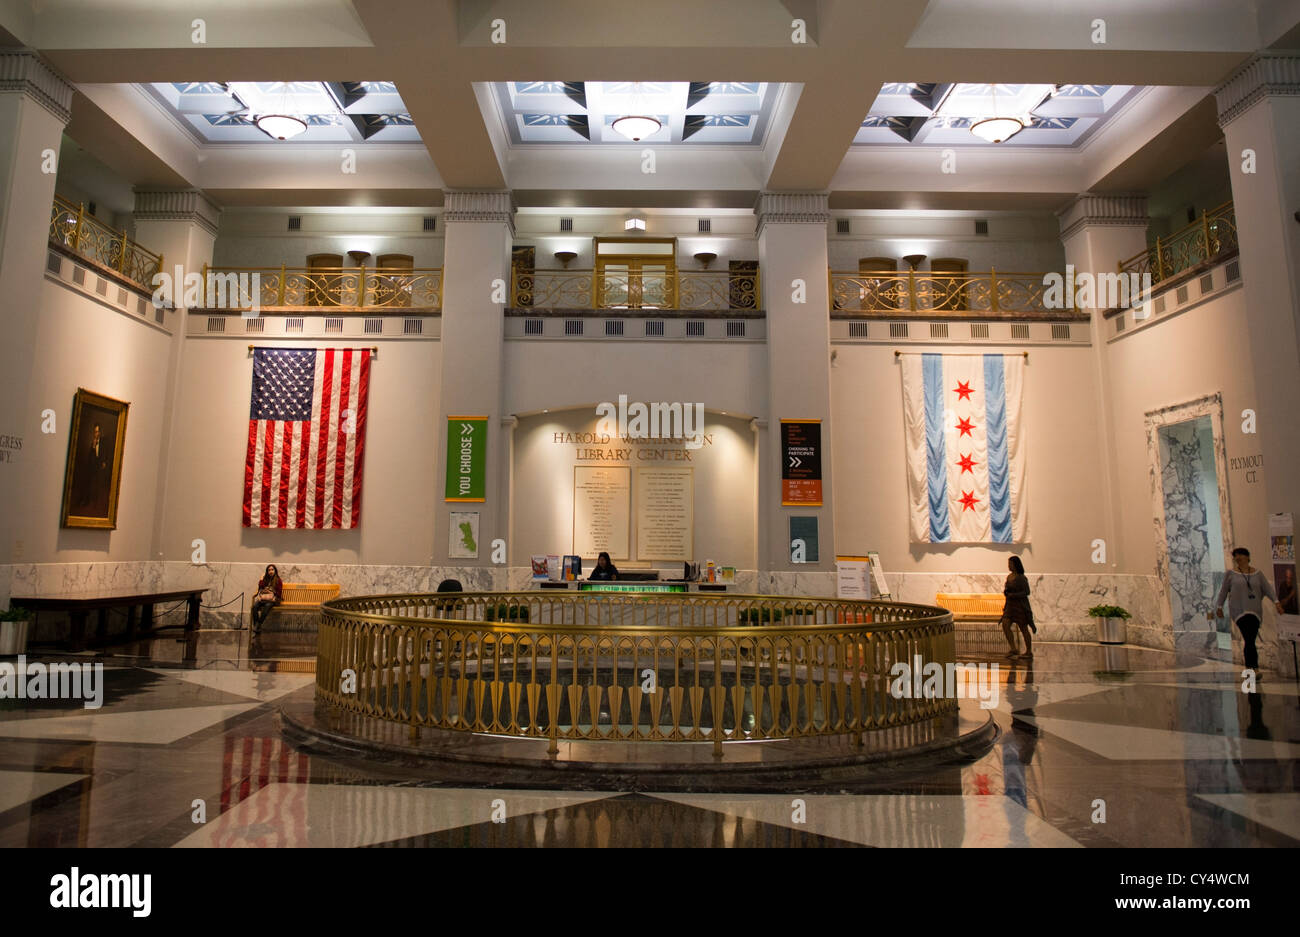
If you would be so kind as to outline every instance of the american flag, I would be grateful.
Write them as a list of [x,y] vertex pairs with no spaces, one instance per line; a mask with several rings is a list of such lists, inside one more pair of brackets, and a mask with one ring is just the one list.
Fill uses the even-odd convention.
[[359,521],[370,360],[369,349],[303,349],[255,348],[243,504],[243,523],[245,527],[268,528],[347,529],[356,527]]
[[[224,743],[221,795],[221,815],[226,818],[219,823],[211,841],[212,846],[299,847],[308,846],[307,798],[310,788],[310,758],[278,738],[262,737],[227,738]],[[246,804],[256,796],[255,803]]]

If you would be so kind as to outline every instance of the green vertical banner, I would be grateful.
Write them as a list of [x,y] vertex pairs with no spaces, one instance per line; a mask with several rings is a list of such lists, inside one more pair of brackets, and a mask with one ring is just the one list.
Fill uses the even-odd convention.
[[449,502],[484,502],[486,490],[486,442],[488,416],[448,416],[445,500]]

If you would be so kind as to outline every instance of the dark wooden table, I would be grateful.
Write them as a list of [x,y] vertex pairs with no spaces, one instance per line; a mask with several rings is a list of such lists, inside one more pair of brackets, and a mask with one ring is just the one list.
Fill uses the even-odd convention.
[[[201,598],[207,589],[183,589],[155,592],[115,591],[50,593],[42,596],[10,596],[11,606],[21,606],[34,612],[49,611],[67,612],[71,622],[70,646],[72,650],[82,650],[86,645],[86,625],[88,612],[97,611],[95,643],[102,644],[108,642],[107,619],[109,609],[122,608],[127,609],[127,630],[123,639],[128,641],[152,630],[155,606],[163,603],[185,601],[187,605],[186,632],[191,633],[197,628]],[[32,638],[37,633],[33,623]]]

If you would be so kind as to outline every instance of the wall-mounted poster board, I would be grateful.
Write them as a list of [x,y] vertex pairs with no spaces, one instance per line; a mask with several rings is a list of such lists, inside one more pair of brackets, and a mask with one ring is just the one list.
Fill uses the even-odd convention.
[[782,419],[780,423],[781,428],[782,482],[782,505],[787,506],[818,506],[823,504],[821,453],[821,421],[810,419]]
[[596,558],[600,552],[608,552],[612,560],[625,560],[629,558],[630,536],[630,468],[621,466],[580,466],[574,466],[573,533],[573,553],[583,557]]
[[638,468],[636,475],[636,509],[637,557],[641,560],[659,560],[682,561],[691,560],[693,553],[693,470],[688,468]]

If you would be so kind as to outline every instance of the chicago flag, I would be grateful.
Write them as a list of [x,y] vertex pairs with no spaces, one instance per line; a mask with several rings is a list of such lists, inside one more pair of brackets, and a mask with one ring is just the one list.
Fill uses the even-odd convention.
[[1025,448],[1021,419],[1024,367],[1024,355],[945,355],[931,353],[901,355],[910,513],[910,534],[913,542],[989,542],[1008,543],[1029,541],[1025,500]]

